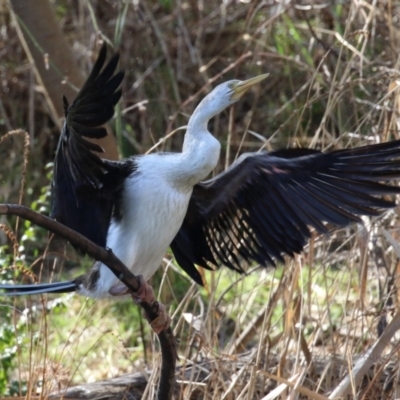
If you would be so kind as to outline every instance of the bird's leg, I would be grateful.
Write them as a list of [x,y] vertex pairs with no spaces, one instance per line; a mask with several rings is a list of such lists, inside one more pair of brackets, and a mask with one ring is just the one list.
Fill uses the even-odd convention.
[[[138,279],[140,285],[138,290],[134,293],[129,290],[125,285],[120,285],[112,287],[108,292],[113,296],[118,296],[122,295],[131,294],[133,299],[137,303],[144,302],[149,304],[153,304],[156,300],[152,286],[148,284],[141,274],[135,277]],[[158,308],[157,317],[151,321],[147,314],[146,316],[153,330],[158,334],[169,327],[171,322],[170,317],[167,312],[165,307],[162,303],[158,302]]]

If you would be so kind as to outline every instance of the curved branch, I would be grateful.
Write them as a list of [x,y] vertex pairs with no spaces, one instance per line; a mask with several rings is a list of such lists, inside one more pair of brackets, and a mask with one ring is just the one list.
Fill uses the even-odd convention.
[[[15,215],[20,217],[48,230],[49,231],[58,235],[65,239],[85,253],[106,265],[118,278],[122,282],[134,293],[138,291],[140,287],[140,282],[131,272],[113,253],[110,249],[107,250],[98,246],[80,234],[52,219],[36,212],[22,205],[10,204],[0,204],[0,214],[7,215]],[[158,334],[162,355],[162,361],[160,381],[158,391],[158,399],[171,399],[173,386],[175,379],[175,369],[177,356],[176,349],[176,344],[171,327]],[[145,311],[152,322],[158,315],[159,303],[156,301],[150,304],[144,302],[138,303]]]

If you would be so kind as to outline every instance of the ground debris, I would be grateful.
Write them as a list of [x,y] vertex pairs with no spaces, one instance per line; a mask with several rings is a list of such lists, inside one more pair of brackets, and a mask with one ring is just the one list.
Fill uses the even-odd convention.
[[[268,364],[264,358],[257,369],[254,363],[255,352],[248,352],[236,357],[221,357],[211,360],[206,359],[188,363],[184,366],[179,366],[176,371],[177,383],[174,391],[176,398],[183,398],[189,400],[224,398],[235,398],[245,390],[246,386],[251,379],[251,374],[256,371],[255,387],[253,391],[252,399],[261,399],[277,387],[281,383],[275,380],[280,362],[280,356],[274,355],[269,357]],[[297,389],[299,399],[305,399],[309,398],[301,388],[329,397],[331,389],[337,386],[340,382],[349,372],[349,366],[348,361],[341,357],[318,356],[313,358],[312,365],[307,366],[305,362],[301,362],[294,357],[288,355],[285,366],[285,378],[289,380],[296,374],[302,375],[302,381]],[[69,388],[62,392],[51,394],[48,398],[54,400],[63,399],[90,400],[110,400],[127,399],[132,400],[141,399],[151,373],[150,370],[143,373],[139,372],[128,374],[94,383],[83,384]],[[374,399],[391,399],[395,390],[400,386],[400,381],[396,383],[398,372],[393,359],[383,359],[372,366],[357,389],[357,398]],[[355,398],[353,394],[347,398]],[[267,369],[260,366],[268,365]],[[285,391],[291,391],[289,386]],[[354,364],[358,360],[354,357]]]

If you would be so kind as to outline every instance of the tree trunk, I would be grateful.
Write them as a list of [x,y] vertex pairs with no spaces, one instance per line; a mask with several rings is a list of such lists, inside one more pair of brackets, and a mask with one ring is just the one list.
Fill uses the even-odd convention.
[[[63,34],[56,19],[52,8],[48,0],[37,0],[33,1],[19,0],[10,0],[11,6],[14,13],[19,36],[28,58],[35,67],[37,81],[43,88],[54,121],[60,126],[60,119],[64,114],[62,99],[62,95],[66,96],[70,103],[75,97],[77,93],[76,88],[81,88],[84,82],[84,78],[75,61],[74,55]],[[109,159],[118,159],[118,152],[115,137],[107,125],[108,136],[102,139],[93,141],[99,144],[104,150],[103,157]],[[66,80],[69,84],[63,84]]]

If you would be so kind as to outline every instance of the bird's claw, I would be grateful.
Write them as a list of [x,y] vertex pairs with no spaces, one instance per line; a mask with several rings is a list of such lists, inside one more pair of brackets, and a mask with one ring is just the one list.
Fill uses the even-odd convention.
[[109,247],[106,247],[106,251],[111,254],[113,254],[113,250]]
[[150,304],[154,303],[156,301],[154,291],[151,285],[149,285],[142,275],[135,276],[139,282],[139,288],[136,292],[132,294],[133,299],[138,302],[144,302]]
[[120,296],[128,294],[131,294],[135,302],[138,303],[144,302],[153,305],[155,302],[158,308],[157,313],[157,317],[154,319],[152,321],[146,313],[146,318],[149,322],[154,332],[158,334],[169,327],[171,322],[171,318],[167,312],[166,308],[163,304],[156,301],[155,295],[152,286],[147,283],[143,276],[140,275],[136,277],[139,282],[139,289],[134,293],[129,290],[126,285],[118,285],[111,288],[108,292],[113,296]]
[[154,319],[152,321],[146,313],[146,317],[155,333],[158,334],[169,327],[171,322],[171,318],[167,312],[165,305],[159,302],[157,302],[154,293],[152,286],[147,283],[143,276],[139,275],[137,278],[140,284],[139,290],[132,294],[134,301],[138,303],[143,302],[150,304],[156,303],[158,308],[157,313],[157,317]]

